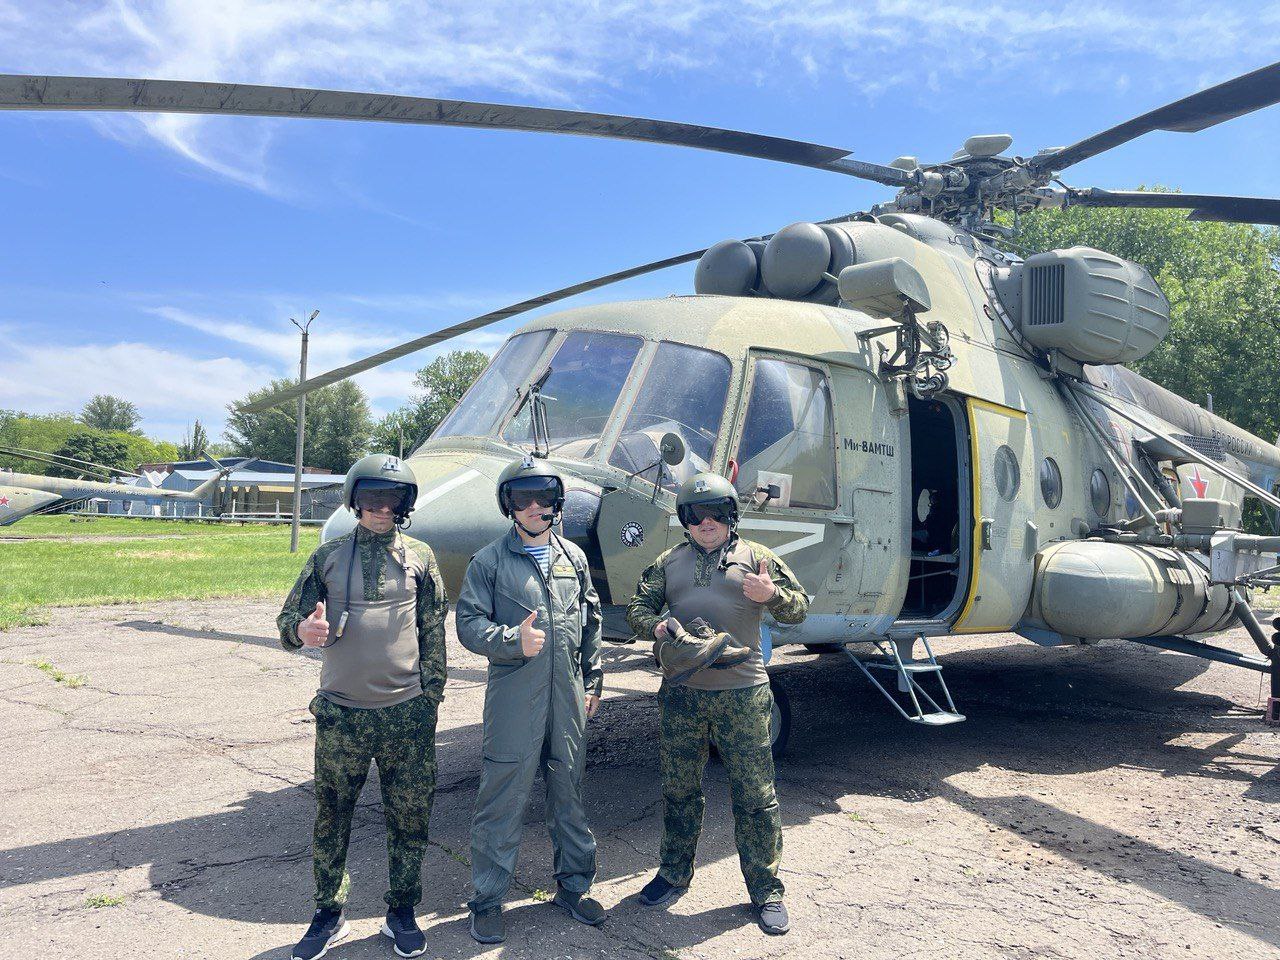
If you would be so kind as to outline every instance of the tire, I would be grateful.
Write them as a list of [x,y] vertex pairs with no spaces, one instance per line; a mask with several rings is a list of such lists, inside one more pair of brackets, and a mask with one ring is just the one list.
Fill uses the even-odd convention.
[[834,643],[814,643],[803,645],[808,652],[816,654],[831,654],[841,652],[844,648],[844,644]]
[[792,715],[790,702],[784,686],[777,678],[770,677],[770,686],[773,697],[774,706],[771,716],[771,749],[775,762],[779,761],[785,753],[788,745],[792,723]]

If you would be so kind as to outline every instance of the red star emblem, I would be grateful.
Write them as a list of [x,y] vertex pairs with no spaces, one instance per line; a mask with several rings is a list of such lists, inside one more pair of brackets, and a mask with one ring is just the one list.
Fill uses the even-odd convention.
[[6,496],[0,495],[0,507],[8,507],[11,499]]
[[1197,498],[1205,498],[1207,494],[1208,481],[1202,478],[1198,466],[1197,466],[1192,477],[1188,478]]

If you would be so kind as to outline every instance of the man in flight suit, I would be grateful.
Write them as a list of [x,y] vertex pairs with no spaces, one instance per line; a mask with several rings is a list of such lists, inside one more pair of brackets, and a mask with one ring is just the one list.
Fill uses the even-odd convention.
[[497,495],[500,511],[514,522],[509,532],[476,553],[467,570],[455,614],[459,639],[466,648],[490,660],[483,718],[483,759],[472,829],[473,896],[470,902],[472,936],[481,943],[500,943],[506,938],[501,906],[517,862],[524,812],[535,775],[541,769],[546,785],[546,818],[553,845],[557,891],[554,901],[581,922],[597,926],[607,919],[602,905],[588,895],[596,873],[596,847],[581,800],[581,781],[585,760],[585,722],[598,708],[602,684],[600,603],[581,549],[553,532],[564,504],[564,481],[544,460],[529,457],[508,466],[499,477]]
[[660,870],[639,896],[647,907],[668,904],[685,892],[691,880],[705,803],[701,785],[710,741],[716,745],[730,782],[736,841],[744,877],[762,929],[771,934],[784,934],[790,927],[778,873],[782,846],[780,813],[776,796],[770,730],[773,700],[761,651],[761,621],[765,609],[780,623],[800,623],[806,616],[809,598],[786,565],[771,550],[737,536],[738,500],[734,487],[722,476],[702,472],[682,484],[677,499],[677,515],[686,532],[686,541],[665,552],[643,573],[626,617],[639,638],[654,640],[665,668],[673,632],[687,645],[686,632],[708,644],[718,633],[728,635],[751,654],[736,664],[718,659],[677,682],[668,669],[660,693],[660,751],[664,807]]
[[315,770],[316,812],[313,847],[316,909],[311,925],[292,953],[293,960],[315,960],[350,931],[343,912],[349,884],[345,864],[353,813],[372,761],[377,764],[386,819],[390,880],[383,934],[391,938],[397,955],[416,958],[426,950],[425,935],[417,926],[413,909],[421,899],[420,876],[436,779],[435,738],[438,705],[443,696],[446,665],[444,622],[449,604],[432,550],[420,543],[411,546],[399,531],[417,501],[417,485],[413,473],[394,456],[371,455],[355,463],[344,482],[344,501],[359,520],[354,531],[321,545],[307,561],[277,620],[284,649],[324,648],[320,688],[310,707],[316,726]]

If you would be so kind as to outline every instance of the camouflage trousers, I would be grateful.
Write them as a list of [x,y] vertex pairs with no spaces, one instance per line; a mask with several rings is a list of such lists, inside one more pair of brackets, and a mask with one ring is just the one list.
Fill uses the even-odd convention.
[[421,865],[427,847],[428,827],[436,780],[435,737],[438,705],[424,695],[394,706],[377,709],[342,707],[318,695],[310,705],[316,720],[315,770],[316,810],[313,853],[317,908],[336,908],[345,903],[350,882],[345,867],[354,810],[372,762],[377,764],[386,822],[390,887],[384,898],[390,906],[415,906],[421,899]]
[[758,905],[781,899],[785,888],[777,876],[782,850],[781,821],[774,781],[774,769],[770,743],[771,692],[768,683],[748,688],[708,691],[664,684],[659,694],[661,708],[660,749],[664,812],[660,875],[672,885],[685,886],[691,881],[705,805],[701,783],[708,758],[708,742],[715,743],[729,780],[735,827],[735,839],[744,878],[752,901]]

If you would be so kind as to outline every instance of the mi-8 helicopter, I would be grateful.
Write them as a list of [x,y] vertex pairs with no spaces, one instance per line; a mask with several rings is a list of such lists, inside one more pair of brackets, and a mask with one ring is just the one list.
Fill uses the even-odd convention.
[[[743,502],[741,529],[784,556],[814,597],[804,624],[770,629],[770,643],[843,648],[907,719],[934,726],[961,720],[928,641],[945,635],[1013,631],[1046,646],[1122,638],[1272,673],[1271,718],[1280,719],[1280,658],[1247,604],[1247,587],[1277,582],[1279,537],[1246,536],[1239,527],[1246,497],[1279,509],[1280,449],[1121,367],[1147,355],[1169,331],[1169,303],[1145,268],[1082,246],[1021,259],[1001,249],[1009,238],[993,213],[1071,206],[1187,208],[1192,218],[1280,225],[1280,200],[1070,188],[1057,179],[1067,167],[1155,130],[1195,132],[1280,101],[1280,64],[1272,64],[1068,145],[1010,157],[1008,135],[976,136],[942,164],[902,157],[887,166],[853,159],[845,149],[688,124],[519,106],[358,93],[173,81],[0,76],[0,108],[35,110],[118,110],[351,119],[579,134],[696,147],[818,168],[898,188],[893,201],[825,223],[795,223],[767,237],[728,241],[567,287],[448,327],[279,392],[243,410],[260,410],[450,338],[591,289],[696,259],[695,295],[592,306],[540,317],[517,330],[433,436],[407,458],[421,486],[413,524],[431,543],[454,590],[473,551],[506,528],[494,505],[494,483],[501,468],[533,447],[569,478],[564,533],[585,548],[614,640],[629,637],[621,613],[643,568],[683,534],[674,515],[674,489],[695,471],[715,469],[735,483]],[[1240,621],[1262,655],[1245,655],[1197,639]],[[331,537],[353,521],[340,513],[325,528]]]
[[[139,474],[75,458],[21,448],[0,447],[0,454],[23,460],[39,461],[79,474],[75,479],[23,473],[0,468],[0,527],[11,525],[28,516],[48,512],[90,499],[129,501],[136,499],[199,502],[218,491],[218,484],[233,472],[244,469],[252,460],[225,467],[206,456],[215,471],[214,475],[189,492],[130,485],[115,478],[126,477],[141,479]],[[98,480],[88,479],[92,474],[102,477]],[[215,514],[219,511],[215,495]]]

